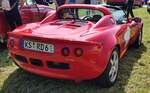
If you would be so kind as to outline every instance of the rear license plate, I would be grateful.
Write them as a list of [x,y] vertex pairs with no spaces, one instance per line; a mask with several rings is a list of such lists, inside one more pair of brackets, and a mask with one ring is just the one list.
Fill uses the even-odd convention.
[[38,42],[31,41],[27,40],[23,40],[23,45],[22,45],[24,49],[32,50],[37,51],[43,52],[54,53],[55,49],[54,51],[54,45],[53,44],[49,44]]

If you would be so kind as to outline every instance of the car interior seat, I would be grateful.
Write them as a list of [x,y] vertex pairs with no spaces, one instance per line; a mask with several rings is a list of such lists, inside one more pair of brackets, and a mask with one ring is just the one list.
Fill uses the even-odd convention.
[[93,15],[92,21],[94,22],[98,22],[102,17],[101,15]]

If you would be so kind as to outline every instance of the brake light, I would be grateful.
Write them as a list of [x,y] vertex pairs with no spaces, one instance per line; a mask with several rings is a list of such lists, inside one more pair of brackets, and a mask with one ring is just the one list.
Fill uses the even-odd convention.
[[69,56],[70,52],[69,48],[67,47],[66,47],[62,49],[61,52],[63,56]]
[[83,54],[83,49],[80,48],[76,48],[74,52],[74,54],[78,57],[82,56]]

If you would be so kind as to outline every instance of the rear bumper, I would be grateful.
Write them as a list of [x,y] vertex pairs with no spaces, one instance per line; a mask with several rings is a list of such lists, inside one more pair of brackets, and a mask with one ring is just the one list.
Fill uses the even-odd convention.
[[[44,38],[40,39],[37,37],[24,37],[24,39],[31,40],[37,42],[42,42],[48,44],[49,44],[49,42],[55,46],[55,50],[54,53],[50,53],[37,51],[26,49],[22,47],[22,39],[15,38],[11,37],[9,37],[8,43],[8,47],[10,51],[11,56],[16,63],[17,64],[22,68],[27,71],[43,76],[55,78],[66,79],[78,81],[84,80],[88,80],[93,79],[101,75],[105,69],[107,65],[111,51],[107,49],[103,49],[105,48],[100,44],[91,43],[87,42],[72,41],[55,39],[48,39]],[[75,56],[75,49],[77,48],[82,48],[84,52],[83,51],[83,55],[79,57]],[[70,52],[69,55],[70,56],[63,56],[62,53],[62,49],[67,46],[68,47]],[[13,42],[9,42],[13,40],[15,41]],[[15,56],[17,55],[18,57]]]
[[[90,59],[90,58],[83,59],[77,58],[71,58],[59,57],[55,56],[55,57],[50,55],[37,53],[31,53],[28,51],[11,51],[11,56],[16,63],[23,69],[32,73],[34,73],[43,76],[54,78],[66,79],[78,81],[85,80],[93,79],[97,77],[102,74],[106,65],[106,62],[104,62],[103,56],[102,59],[98,59],[100,61],[98,62],[97,62],[97,58]],[[35,64],[31,62],[31,58],[32,59],[40,60],[40,62],[41,63]],[[18,59],[17,60],[16,55],[19,55],[25,58],[25,59]],[[51,62],[55,64],[52,65],[50,66],[47,64]],[[59,67],[58,64],[60,65],[62,63],[63,65]],[[25,61],[26,59],[26,62],[22,62]],[[105,63],[102,63],[103,62]]]

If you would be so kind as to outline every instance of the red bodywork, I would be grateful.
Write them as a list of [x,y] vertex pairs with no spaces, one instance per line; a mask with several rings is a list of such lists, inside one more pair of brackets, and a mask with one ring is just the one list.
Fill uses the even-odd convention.
[[[45,19],[39,23],[34,23],[25,25],[18,28],[12,32],[9,33],[8,47],[10,51],[11,56],[16,64],[20,67],[30,72],[38,74],[44,76],[56,78],[60,78],[74,80],[78,81],[83,80],[93,79],[101,75],[104,71],[108,63],[111,54],[116,45],[119,49],[120,53],[120,59],[124,55],[129,45],[134,42],[139,32],[142,27],[142,22],[136,22],[128,19],[128,21],[121,24],[116,24],[116,23],[112,16],[113,16],[109,9],[103,6],[86,5],[82,5],[78,4],[76,5],[73,4],[69,5],[65,5],[59,8],[57,13],[49,16]],[[85,25],[80,24],[76,24],[76,20],[73,20],[63,24],[56,22],[60,21],[57,14],[62,8],[82,8],[95,9],[104,13],[104,16],[96,23],[89,21]],[[41,51],[30,50],[22,48],[22,42],[25,40],[37,42],[40,42],[54,45],[54,53],[49,53]],[[75,51],[78,47],[83,50],[82,56],[76,56]],[[69,55],[66,56],[62,55],[62,49],[67,47],[69,50]],[[129,34],[127,40],[125,35],[128,30]]]
[[[53,12],[56,11],[50,8],[48,7],[50,6],[40,5],[35,4],[33,5],[29,5],[31,6],[26,5],[20,6],[20,12],[23,24],[34,22],[38,22],[42,20],[47,16]],[[0,10],[0,39],[2,39],[6,38],[7,34],[7,32],[8,32],[10,31],[9,26],[7,22],[7,18],[6,20],[4,12],[3,10]]]

